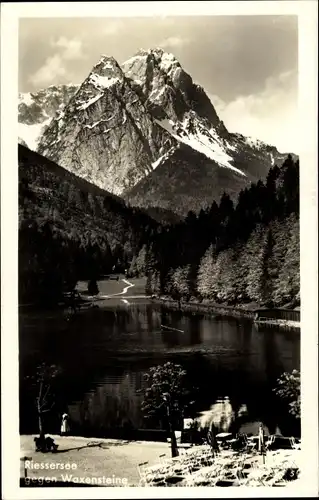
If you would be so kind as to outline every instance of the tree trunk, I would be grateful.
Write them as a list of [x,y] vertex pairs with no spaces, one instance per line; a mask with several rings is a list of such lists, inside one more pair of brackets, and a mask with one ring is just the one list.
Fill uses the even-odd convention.
[[39,430],[40,438],[43,439],[45,438],[45,434],[44,432],[42,415],[41,408],[42,395],[43,385],[43,380],[41,380],[39,390],[39,395],[37,399],[38,420],[39,424]]
[[39,430],[40,438],[44,439],[45,437],[44,429],[43,424],[43,420],[42,416],[41,411],[38,412],[38,416]]
[[170,433],[171,437],[171,452],[172,458],[173,458],[179,455],[178,450],[176,438],[175,433],[172,429]]
[[172,458],[173,458],[179,455],[178,450],[176,438],[175,434],[170,417],[169,418],[169,429],[171,448],[171,452]]
[[168,399],[166,409],[167,415],[167,419],[169,432],[171,448],[171,452],[172,458],[173,458],[179,455],[178,451],[176,438],[173,426],[171,415],[170,401]]

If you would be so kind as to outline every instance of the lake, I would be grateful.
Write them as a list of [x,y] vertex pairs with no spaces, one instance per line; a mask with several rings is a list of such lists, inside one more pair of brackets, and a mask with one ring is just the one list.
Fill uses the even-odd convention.
[[[228,397],[236,416],[239,409],[246,408],[242,422],[262,421],[272,434],[278,427],[285,435],[298,434],[296,423],[288,414],[286,407],[275,398],[272,390],[280,373],[300,368],[300,333],[295,331],[258,328],[249,320],[214,317],[177,311],[171,311],[162,305],[136,300],[129,305],[125,305],[94,309],[82,312],[70,319],[61,311],[39,312],[20,312],[20,433],[38,432],[34,400],[31,383],[25,376],[33,374],[37,365],[42,362],[58,365],[62,371],[56,386],[56,404],[47,415],[47,431],[54,434],[59,432],[61,412],[67,411],[71,417],[72,434],[101,437],[119,437],[125,431],[158,426],[156,422],[147,423],[141,412],[141,396],[139,392],[143,384],[143,375],[149,367],[171,361],[178,363],[186,368],[189,381],[196,389],[196,404],[194,410],[198,412],[210,410],[218,399]],[[168,325],[181,331],[161,329],[161,325]]]

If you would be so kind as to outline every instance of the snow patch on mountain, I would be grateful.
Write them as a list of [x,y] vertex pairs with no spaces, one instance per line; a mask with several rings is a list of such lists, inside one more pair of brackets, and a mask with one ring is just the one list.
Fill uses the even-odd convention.
[[234,145],[230,144],[227,140],[226,143],[226,145],[228,150],[236,152],[237,150],[237,149]]
[[112,86],[120,81],[120,79],[118,78],[111,77],[98,75],[93,73],[94,74],[91,74],[89,79],[89,83],[92,83],[96,88],[100,89],[104,89]]
[[250,136],[246,136],[248,137],[245,137],[245,141],[249,146],[257,149],[261,149],[267,145],[262,141],[256,138]]
[[30,149],[37,150],[39,141],[45,129],[50,123],[52,118],[62,115],[63,110],[65,106],[77,91],[80,85],[66,84],[56,86],[52,85],[45,89],[41,89],[33,92],[18,93],[18,117],[19,137]]
[[103,95],[102,93],[101,93],[96,96],[90,99],[86,102],[81,104],[77,109],[80,110],[84,110],[86,109],[100,99]]
[[22,123],[18,123],[18,134],[21,139],[26,143],[29,149],[36,151],[39,140],[44,130],[49,124],[51,122],[51,118],[49,118],[42,123],[38,123],[31,125]]
[[113,65],[108,61],[104,63],[103,69],[113,69]]
[[156,161],[152,163],[152,169],[154,170],[161,164],[168,159],[175,150],[177,148],[173,147],[172,147],[164,154],[159,157]]
[[162,71],[167,71],[169,72],[174,64],[178,64],[178,62],[173,54],[169,53],[163,52],[160,62],[160,69],[164,70]]
[[144,59],[145,57],[145,55],[135,55],[124,62],[123,65],[128,65],[132,64],[137,61],[140,60]]
[[84,128],[92,129],[94,128],[103,122],[103,120],[100,120],[96,122],[91,125],[88,124],[84,125]]
[[118,83],[122,83],[124,75],[114,59],[103,55],[99,63],[94,68],[94,69],[90,74],[85,82],[84,87],[83,84],[77,94],[76,108],[78,111],[87,109],[90,106],[95,103],[104,96],[107,89],[117,85]]
[[24,146],[24,147],[28,147],[28,145],[26,143],[22,138],[18,136],[18,143]]
[[[90,125],[85,123],[84,128],[92,129],[99,125],[99,124],[103,123],[108,122],[114,118],[115,116],[115,114],[114,113],[111,117],[99,120]],[[124,114],[124,119],[126,119],[126,117]]]
[[151,93],[148,98],[149,101],[155,102],[158,100],[160,100],[160,98],[167,90],[167,86],[165,85],[164,87],[160,88],[161,89],[156,88],[151,91]]
[[219,166],[230,169],[234,171],[242,176],[246,177],[246,174],[231,164],[232,158],[227,152],[227,142],[224,143],[214,128],[207,129],[196,116],[188,115],[183,122],[176,123],[168,119],[160,120],[156,120],[157,123],[168,131],[176,140],[185,144],[203,154],[208,158],[216,162]]
[[34,102],[34,100],[32,94],[29,92],[25,93],[19,93],[19,104],[24,104],[27,106],[31,106]]

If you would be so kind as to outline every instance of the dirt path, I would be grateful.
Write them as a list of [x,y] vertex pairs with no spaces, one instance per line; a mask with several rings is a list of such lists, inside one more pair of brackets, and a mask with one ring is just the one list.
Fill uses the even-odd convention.
[[117,296],[126,294],[128,289],[135,286],[133,283],[131,283],[125,279],[122,279],[121,281],[128,285],[122,290],[123,291],[118,293],[107,295],[100,295],[98,296],[102,299],[106,299]]

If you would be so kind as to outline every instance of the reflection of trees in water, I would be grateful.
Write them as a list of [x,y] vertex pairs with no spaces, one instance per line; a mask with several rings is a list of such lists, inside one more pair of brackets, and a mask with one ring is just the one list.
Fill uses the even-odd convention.
[[156,315],[154,319],[154,313],[150,307],[146,308],[146,322],[147,330],[152,332],[154,328],[155,327],[156,327],[154,323],[155,323],[154,320],[156,317]]
[[[200,413],[196,420],[200,423],[200,428],[210,430],[214,430],[215,434],[221,432],[231,432],[235,434],[239,432],[243,432],[255,434],[258,434],[258,430],[261,420],[255,421],[249,416],[249,412],[246,404],[244,403],[235,408],[232,404],[231,399],[227,396],[218,399],[217,400],[210,408],[210,409]],[[265,431],[269,434],[268,427]]]
[[117,379],[96,387],[94,392],[87,393],[84,397],[82,402],[77,403],[73,408],[71,416],[82,428],[94,430],[99,436],[104,432],[113,431],[120,428],[125,429],[139,428],[141,420],[140,401],[140,397],[136,391],[136,387],[141,384],[139,380],[137,384],[135,371],[123,375],[120,380]]
[[[265,406],[264,401],[260,401],[260,405],[268,424],[270,430],[274,433],[277,423],[282,432],[286,435],[293,434],[298,434],[300,431],[298,421],[289,414],[286,404],[275,395],[272,389],[277,385],[277,381],[284,371],[290,372],[295,368],[299,369],[300,361],[300,351],[294,352],[293,348],[296,344],[295,339],[292,335],[296,336],[296,332],[283,332],[277,333],[270,329],[266,329],[261,333],[263,336],[263,349],[266,377],[266,384],[270,394]],[[276,413],[273,412],[273,408],[276,408]],[[291,356],[292,352],[295,355]]]
[[[217,430],[230,430],[236,432],[242,424],[248,421],[261,420],[268,426],[267,412],[272,395],[271,390],[260,386],[260,377],[250,368],[248,359],[239,357],[230,359],[222,358],[217,355],[205,355],[197,354],[186,360],[184,365],[192,377],[193,383],[198,387],[196,408],[197,414],[202,416],[202,422],[205,422],[205,426],[214,425]],[[273,411],[274,416],[276,421],[277,412]]]
[[122,335],[124,339],[128,333],[130,336],[130,340],[139,342],[141,347],[143,343],[145,346],[154,344],[158,340],[153,333],[159,332],[161,322],[160,309],[151,304],[137,304],[131,303],[129,307],[126,308],[122,307],[118,307],[116,311],[116,320],[114,328],[115,334],[119,339]]
[[[20,334],[21,358],[28,361],[28,368],[22,360],[24,373],[33,362],[31,351],[36,352],[42,357],[54,358],[65,370],[62,402],[81,401],[85,392],[84,402],[73,406],[75,421],[102,429],[125,425],[140,427],[146,425],[141,415],[139,397],[134,390],[142,385],[142,373],[150,367],[168,360],[180,363],[187,369],[191,383],[197,388],[194,414],[211,407],[220,398],[227,396],[238,421],[238,412],[242,405],[246,404],[250,420],[264,420],[267,426],[273,426],[281,411],[278,400],[274,401],[271,384],[280,372],[299,367],[299,340],[295,333],[270,331],[256,331],[251,323],[233,320],[221,320],[173,311],[151,304],[133,304],[128,307],[92,311],[74,318],[71,323],[62,318],[54,321],[50,318],[29,319],[29,324],[24,320]],[[22,388],[20,412],[23,418],[27,420],[28,400],[23,395]],[[160,332],[160,324],[168,324],[185,332]],[[148,359],[135,353],[136,348],[149,349]],[[93,393],[88,394],[89,389],[105,379],[110,382],[94,389]],[[179,347],[190,346],[189,353],[183,355]],[[128,353],[132,348],[132,354],[128,357],[120,355],[123,349]],[[123,375],[129,371],[128,381]],[[194,353],[195,349],[200,349],[202,353]]]
[[192,345],[196,345],[201,343],[201,334],[200,323],[199,318],[195,315],[192,314],[189,321],[190,325],[189,326],[189,344]]
[[200,328],[201,317],[191,313],[186,313],[182,314],[177,311],[170,311],[164,308],[162,308],[160,316],[161,318],[161,325],[172,328],[172,330],[166,329],[162,329],[162,342],[168,347],[197,345],[201,343]]

